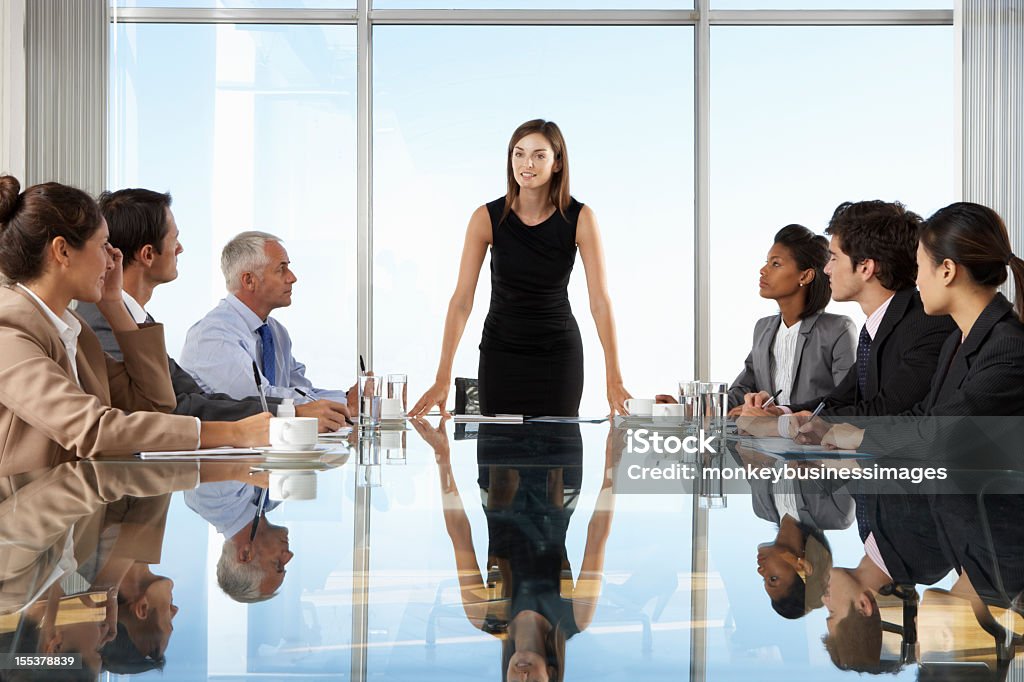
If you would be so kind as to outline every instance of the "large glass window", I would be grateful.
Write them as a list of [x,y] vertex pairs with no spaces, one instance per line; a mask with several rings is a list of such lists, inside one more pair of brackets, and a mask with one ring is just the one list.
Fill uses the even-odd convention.
[[[712,374],[730,379],[737,375],[750,348],[755,319],[778,312],[773,302],[758,297],[758,273],[777,229],[790,223],[799,223],[821,233],[840,202],[870,199],[897,200],[923,216],[957,199],[955,180],[954,40],[950,27],[844,27],[840,28],[724,27],[712,31],[712,163],[711,192]],[[829,311],[850,315],[859,326],[865,317],[855,304],[831,304]]]
[[[435,376],[446,309],[455,284],[466,226],[473,209],[505,194],[505,156],[510,135],[520,123],[540,116],[558,122],[567,141],[573,195],[596,211],[604,242],[609,287],[616,317],[622,367],[627,387],[636,395],[651,394],[692,370],[693,278],[692,30],[687,27],[387,27],[374,29],[374,335],[376,367],[404,370],[411,376],[410,401],[427,388]],[[578,258],[570,286],[571,303],[584,337],[586,380],[581,415],[606,414],[604,358],[590,313],[582,261]],[[485,258],[472,314],[455,361],[454,376],[476,377],[482,323],[489,305],[489,266]]]
[[296,357],[307,365],[307,374],[318,387],[347,389],[353,378],[356,282],[355,257],[355,26],[326,26],[120,24],[113,37],[111,143],[109,188],[141,187],[170,192],[184,250],[179,259],[179,280],[158,288],[148,310],[165,324],[168,351],[178,355],[187,330],[227,293],[219,266],[220,249],[233,235],[245,230],[265,230],[283,238],[298,279],[292,306],[273,313],[290,329]]

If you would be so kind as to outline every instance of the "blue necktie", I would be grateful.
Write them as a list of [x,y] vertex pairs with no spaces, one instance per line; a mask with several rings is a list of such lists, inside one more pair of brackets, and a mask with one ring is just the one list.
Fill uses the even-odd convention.
[[261,366],[262,372],[267,381],[270,385],[274,385],[276,377],[275,366],[275,354],[273,336],[270,328],[268,324],[264,324],[257,329],[262,343]]
[[865,324],[862,328],[857,348],[857,376],[859,389],[861,397],[865,395],[868,375],[870,352],[872,341]]

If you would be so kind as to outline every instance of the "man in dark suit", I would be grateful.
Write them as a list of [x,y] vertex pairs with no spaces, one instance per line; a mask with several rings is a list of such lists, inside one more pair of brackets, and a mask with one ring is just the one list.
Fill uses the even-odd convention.
[[880,494],[865,495],[859,502],[858,529],[865,548],[864,556],[855,568],[833,567],[830,573],[829,586],[822,600],[829,613],[826,622],[828,633],[824,641],[833,663],[841,668],[870,672],[880,671],[882,628],[876,596],[890,585],[934,584],[954,570],[954,565],[944,551],[932,513],[929,496],[894,484]]
[[[114,192],[105,192],[100,198],[100,206],[109,228],[109,242],[124,253],[124,276],[123,293],[126,307],[139,324],[153,319],[144,309],[157,286],[173,281],[178,276],[177,257],[183,250],[178,240],[179,232],[172,212],[170,194],[141,189],[125,189]],[[190,374],[180,367],[173,358],[168,357],[170,373],[177,399],[175,413],[195,416],[204,420],[227,421],[237,420],[262,411],[259,398],[255,396],[237,400],[225,394],[203,392]],[[317,417],[321,431],[334,431],[344,425],[351,414],[348,406],[329,400],[319,400],[295,406],[296,416]],[[92,328],[99,338],[106,352],[116,358],[121,359],[120,348],[104,317],[93,304],[79,303],[76,311]],[[269,399],[271,410],[275,412],[281,400]]]
[[[748,395],[745,416],[785,415],[813,410],[820,402],[825,402],[822,416],[873,416],[894,415],[906,411],[927,396],[943,344],[956,326],[949,316],[930,316],[926,314],[915,286],[917,236],[921,218],[900,204],[874,201],[840,204],[825,231],[830,237],[830,261],[824,270],[830,277],[833,299],[837,301],[857,301],[868,318],[860,331],[855,367],[831,393],[806,403],[780,408],[773,406],[764,411],[760,406],[769,396],[764,393]],[[783,434],[795,432],[795,424],[788,419],[780,419],[777,430]],[[819,442],[822,435],[816,432],[801,434],[801,442]],[[776,435],[756,426],[755,435]],[[828,423],[821,422],[821,434],[828,430]]]

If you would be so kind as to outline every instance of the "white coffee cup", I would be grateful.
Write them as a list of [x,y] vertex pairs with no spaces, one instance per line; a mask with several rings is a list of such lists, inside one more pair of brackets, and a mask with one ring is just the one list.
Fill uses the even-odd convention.
[[652,415],[654,423],[674,424],[678,424],[682,422],[684,415],[684,406],[680,404],[656,404],[653,406]]
[[271,471],[269,478],[269,496],[271,500],[279,501],[292,500],[311,500],[316,498],[317,488],[316,474],[311,471]]
[[401,398],[382,398],[380,405],[380,415],[382,419],[400,419],[404,417],[402,409],[402,402]]
[[640,417],[651,416],[655,400],[646,398],[630,398],[625,401],[625,406],[630,416],[638,416]]
[[270,419],[269,430],[269,438],[272,448],[280,450],[310,450],[316,447],[318,436],[318,419],[313,417],[275,417]]

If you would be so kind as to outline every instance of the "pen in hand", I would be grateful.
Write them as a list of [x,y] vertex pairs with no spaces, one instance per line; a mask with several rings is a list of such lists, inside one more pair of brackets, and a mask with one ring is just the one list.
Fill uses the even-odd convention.
[[254,378],[257,388],[263,412],[269,412],[269,408],[267,402],[262,381],[257,364],[253,360],[252,365],[254,376]]
[[768,398],[762,405],[762,409],[766,408],[774,404],[780,394],[781,396],[782,389],[779,389],[776,393]]
[[811,421],[821,413],[825,406],[825,402],[822,400],[812,413],[808,421]]

